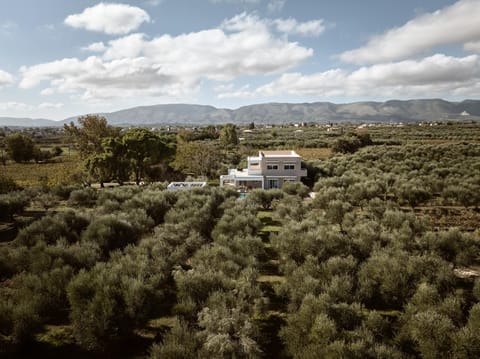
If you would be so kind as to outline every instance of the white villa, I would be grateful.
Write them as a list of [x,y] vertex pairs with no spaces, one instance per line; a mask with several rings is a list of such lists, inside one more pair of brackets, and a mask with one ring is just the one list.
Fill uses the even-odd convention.
[[284,183],[290,181],[299,181],[307,175],[307,170],[301,168],[302,157],[292,150],[287,151],[260,151],[258,156],[254,156],[248,157],[248,165],[247,169],[237,170],[239,169],[229,169],[228,174],[220,176],[220,186],[233,186],[242,190],[259,189],[266,189],[281,188]]

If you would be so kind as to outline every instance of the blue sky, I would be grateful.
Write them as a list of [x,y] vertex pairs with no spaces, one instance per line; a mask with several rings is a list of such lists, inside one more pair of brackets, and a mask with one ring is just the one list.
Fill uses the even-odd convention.
[[135,106],[168,103],[194,103],[233,108],[254,103],[273,102],[304,102],[329,101],[339,103],[356,101],[440,97],[451,101],[480,97],[480,0],[449,1],[445,0],[414,1],[372,0],[357,1],[283,0],[148,0],[104,2],[85,0],[17,0],[0,2],[0,116],[63,119],[70,116],[88,113],[113,111]]

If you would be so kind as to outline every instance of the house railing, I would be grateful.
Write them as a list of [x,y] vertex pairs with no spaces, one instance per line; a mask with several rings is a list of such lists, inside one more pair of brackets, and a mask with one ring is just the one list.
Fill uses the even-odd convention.
[[248,174],[251,175],[262,175],[262,170],[260,169],[248,169]]

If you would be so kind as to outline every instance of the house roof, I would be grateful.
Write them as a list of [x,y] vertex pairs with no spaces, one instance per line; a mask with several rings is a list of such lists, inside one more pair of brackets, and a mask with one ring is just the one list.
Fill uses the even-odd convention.
[[274,151],[261,151],[259,152],[259,156],[272,157],[283,157],[287,156],[292,157],[302,157],[295,152],[296,151],[290,150],[276,150]]

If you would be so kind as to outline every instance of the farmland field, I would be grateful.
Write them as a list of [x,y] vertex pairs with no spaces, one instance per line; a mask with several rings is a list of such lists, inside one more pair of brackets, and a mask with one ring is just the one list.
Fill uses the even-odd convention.
[[[77,171],[85,178],[96,174],[87,172],[77,156],[60,155],[53,163],[7,163],[2,173],[24,188],[0,194],[0,323],[0,353],[16,358],[34,355],[49,357],[73,357],[166,358],[210,356],[264,358],[351,357],[419,358],[426,357],[478,358],[480,294],[480,144],[477,123],[423,127],[413,125],[397,128],[376,126],[362,131],[347,126],[334,137],[321,128],[258,129],[259,137],[271,137],[270,146],[261,146],[255,133],[249,133],[249,143],[222,148],[217,139],[191,139],[198,145],[217,146],[223,166],[235,166],[235,161],[264,148],[284,149],[289,140],[304,159],[311,187],[298,183],[288,183],[280,190],[252,191],[242,200],[234,190],[212,186],[188,191],[168,192],[163,182],[105,188],[80,186]],[[168,174],[170,155],[162,164],[159,180]],[[306,141],[327,144],[319,147],[303,147]]]

